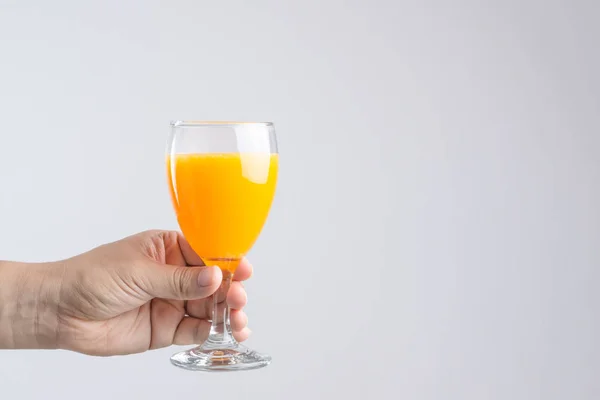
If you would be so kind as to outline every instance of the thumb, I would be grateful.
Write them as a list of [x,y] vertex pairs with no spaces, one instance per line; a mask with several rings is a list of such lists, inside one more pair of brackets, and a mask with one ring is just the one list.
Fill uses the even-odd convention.
[[222,271],[217,267],[189,267],[166,265],[157,263],[154,267],[145,269],[145,274],[144,279],[140,283],[143,289],[153,297],[177,300],[190,300],[204,298],[213,294],[220,286],[222,279]]

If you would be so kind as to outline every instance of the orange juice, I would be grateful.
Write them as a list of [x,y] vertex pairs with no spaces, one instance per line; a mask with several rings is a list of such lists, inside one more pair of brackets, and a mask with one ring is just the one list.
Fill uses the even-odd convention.
[[225,153],[221,154],[178,154],[167,157],[167,166],[172,200],[182,232],[194,250],[207,265],[217,265],[226,270],[233,272],[239,263],[239,259],[249,251],[257,238],[266,220],[274,195],[278,171],[278,155],[265,153]]

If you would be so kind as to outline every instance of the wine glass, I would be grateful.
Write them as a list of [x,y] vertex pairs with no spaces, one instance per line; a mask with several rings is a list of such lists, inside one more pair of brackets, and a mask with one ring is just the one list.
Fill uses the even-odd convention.
[[274,125],[268,122],[175,121],[171,123],[171,130],[167,147],[167,172],[173,205],[183,234],[193,249],[207,265],[218,265],[223,273],[222,285],[212,297],[211,330],[207,340],[199,347],[173,355],[171,360],[174,365],[191,370],[246,370],[264,367],[270,363],[271,357],[251,350],[237,342],[233,336],[230,324],[230,312],[225,299],[234,273],[242,257],[250,250],[260,233],[268,215],[275,192],[279,163]]

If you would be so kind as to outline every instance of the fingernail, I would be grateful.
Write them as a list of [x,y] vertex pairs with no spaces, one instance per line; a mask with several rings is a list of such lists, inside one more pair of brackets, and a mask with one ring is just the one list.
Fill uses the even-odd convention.
[[198,276],[198,284],[202,287],[211,286],[215,280],[216,275],[215,271],[218,267],[208,267],[204,269],[203,269]]

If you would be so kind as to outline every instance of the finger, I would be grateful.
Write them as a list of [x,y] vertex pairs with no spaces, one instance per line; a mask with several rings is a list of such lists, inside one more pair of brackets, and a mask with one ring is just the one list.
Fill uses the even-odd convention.
[[[212,314],[213,298],[208,298],[187,301],[186,310],[187,314],[196,318],[206,318],[210,319]],[[227,295],[227,303],[231,309],[242,309],[247,304],[247,295],[243,285],[239,282],[232,282],[231,286]],[[224,306],[223,302],[220,298],[219,305],[219,315],[220,315]]]
[[152,258],[159,262],[174,265],[184,266],[188,265],[197,266],[205,266],[202,261],[193,250],[187,241],[181,233],[176,231],[153,230],[142,233],[140,237],[143,239],[147,249]]
[[235,272],[233,278],[234,281],[243,281],[248,279],[252,276],[253,272],[253,268],[249,261],[245,258],[245,257],[241,259],[240,263]]
[[[186,309],[187,314],[191,316],[196,318],[207,319],[212,319],[213,298],[211,297],[207,299],[203,299],[188,301]],[[217,319],[219,322],[223,320],[222,319],[223,314],[226,304],[225,302],[219,302],[217,308]]]
[[245,327],[242,331],[234,332],[233,335],[235,339],[239,342],[242,342],[248,339],[252,332],[249,328]]
[[213,304],[212,297],[211,298],[192,300],[188,301],[186,307],[186,313],[191,316],[195,318],[206,319],[210,319],[211,315],[211,312]]
[[[212,319],[213,297],[212,298],[192,300],[188,301],[185,307],[187,314],[195,318]],[[234,289],[229,293],[235,293],[230,298],[228,295],[227,303],[223,301],[217,303],[217,321],[221,323],[226,304],[233,310],[240,310],[246,305],[246,295],[243,289]]]
[[183,257],[188,265],[193,266],[203,266],[205,265],[201,258],[198,256],[189,243],[181,233],[178,233],[178,241]]
[[245,290],[243,286],[240,282],[232,282],[230,289],[227,295],[227,304],[233,309],[242,309],[247,303],[247,295]]
[[[230,323],[233,331],[239,331],[243,329],[247,324],[248,320],[247,315],[243,311],[239,310],[230,310]],[[188,316],[199,319],[211,319],[206,315],[211,315],[206,313],[201,314],[190,312],[188,302]],[[218,307],[217,322],[219,323],[223,321],[224,311],[225,304],[220,304]],[[202,315],[200,317],[197,315]]]
[[[207,338],[209,334],[211,325],[208,321],[191,317],[184,317],[177,328],[173,337],[173,344],[178,345],[191,345],[203,343]],[[241,330],[234,330],[233,335],[235,339],[241,342],[246,340],[251,335],[251,330],[244,326]]]
[[236,332],[242,331],[247,325],[248,323],[248,318],[246,314],[242,311],[236,310],[231,310],[230,319],[230,324],[233,331]]
[[190,317],[184,317],[181,321],[175,332],[173,339],[173,344],[178,345],[189,345],[200,344],[205,341],[209,334],[211,325],[209,321]]
[[150,348],[154,349],[171,346],[175,332],[183,317],[185,312],[182,301],[158,299],[153,299],[150,308],[151,316],[151,337]]
[[222,278],[222,274],[219,268],[215,267],[186,267],[167,265],[157,263],[145,268],[141,268],[139,272],[141,276],[135,281],[140,288],[146,292],[152,298],[158,298],[184,300],[190,300],[208,297],[212,294],[219,288]]

